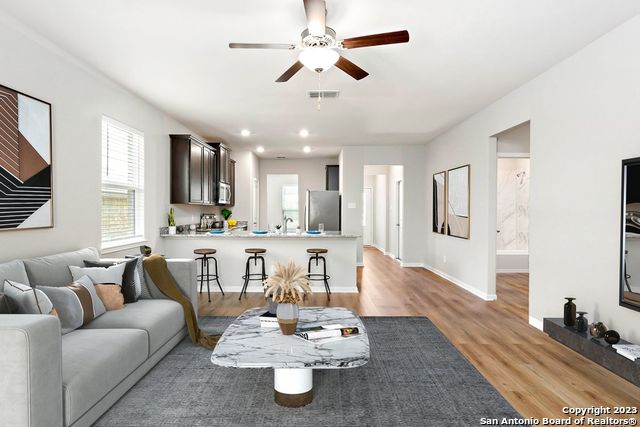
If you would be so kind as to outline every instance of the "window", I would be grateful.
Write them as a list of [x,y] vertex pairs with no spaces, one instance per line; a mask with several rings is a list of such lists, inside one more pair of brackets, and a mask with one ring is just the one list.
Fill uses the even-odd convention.
[[102,217],[101,228],[102,248],[108,248],[144,240],[144,138],[143,133],[107,117],[102,118]]
[[298,227],[299,223],[298,212],[298,188],[297,184],[295,185],[282,185],[282,205],[283,215],[292,219],[292,222],[287,226],[294,228]]

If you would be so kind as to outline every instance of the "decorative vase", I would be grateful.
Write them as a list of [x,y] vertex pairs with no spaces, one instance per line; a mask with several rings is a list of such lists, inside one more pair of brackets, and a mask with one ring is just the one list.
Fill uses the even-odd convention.
[[267,302],[268,312],[273,315],[276,315],[277,311],[278,303],[274,301],[271,297],[266,297]]
[[610,330],[604,333],[604,338],[607,343],[612,344],[610,345],[617,344],[620,340],[620,336],[618,332],[614,330]]
[[169,226],[168,229],[168,234],[173,235],[175,235],[177,230],[177,227],[175,226]]
[[592,337],[597,338],[603,338],[607,330],[606,326],[601,322],[595,322],[597,323],[593,323],[590,327],[590,333]]
[[587,314],[587,312],[579,311],[581,312],[577,312],[579,316],[577,317],[576,322],[576,330],[579,332],[585,332],[588,330],[589,326],[588,319],[583,315]]
[[571,327],[575,325],[576,321],[576,305],[572,302],[577,298],[571,297],[564,297],[568,301],[564,305],[564,325]]
[[299,315],[299,309],[297,304],[285,303],[278,303],[276,313],[279,325],[283,335],[292,335],[295,333],[298,321]]

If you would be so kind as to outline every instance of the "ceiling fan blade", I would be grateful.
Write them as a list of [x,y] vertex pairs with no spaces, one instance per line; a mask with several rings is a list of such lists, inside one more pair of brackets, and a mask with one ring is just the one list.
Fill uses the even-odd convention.
[[299,61],[296,61],[293,65],[282,74],[276,81],[277,82],[286,82],[293,76],[301,69],[302,69],[304,65]]
[[229,48],[250,49],[283,49],[292,50],[296,48],[296,46],[292,44],[281,44],[259,43],[229,43]]
[[325,0],[304,0],[304,6],[307,19],[307,25],[309,33],[314,36],[321,36],[325,35],[326,27],[326,4]]
[[391,32],[344,39],[342,42],[342,46],[346,49],[358,48],[381,45],[390,44],[405,43],[409,41],[409,32],[405,30],[401,31]]
[[335,66],[351,76],[352,77],[357,80],[360,80],[368,76],[369,74],[355,64],[344,57],[340,55],[340,57],[336,63]]

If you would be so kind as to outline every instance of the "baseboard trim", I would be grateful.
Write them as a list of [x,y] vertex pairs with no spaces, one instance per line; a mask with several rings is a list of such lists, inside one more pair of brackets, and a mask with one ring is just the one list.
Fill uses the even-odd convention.
[[[353,287],[335,287],[330,284],[332,293],[358,293],[357,288]],[[242,289],[241,284],[236,286],[225,286],[224,289],[225,293],[239,293]],[[324,285],[312,285],[312,289],[313,293],[317,293],[321,294],[325,293]],[[250,286],[246,291],[248,293],[263,293],[263,290],[259,288],[254,286]],[[220,290],[216,287],[216,288],[211,287],[211,294],[220,294]],[[199,289],[198,290],[198,294],[207,295],[206,286],[200,294]]]
[[529,269],[498,269],[497,268],[496,273],[529,273]]
[[356,262],[356,266],[359,267],[364,267],[364,262]]
[[496,294],[488,294],[480,291],[466,283],[448,274],[430,266],[426,264],[422,267],[443,278],[478,297],[486,301],[494,301],[498,298]]
[[411,268],[424,268],[424,263],[412,262],[406,262],[400,261],[400,266],[404,268],[404,267]]
[[543,330],[543,321],[540,320],[531,316],[529,316],[529,324],[534,327],[540,330]]

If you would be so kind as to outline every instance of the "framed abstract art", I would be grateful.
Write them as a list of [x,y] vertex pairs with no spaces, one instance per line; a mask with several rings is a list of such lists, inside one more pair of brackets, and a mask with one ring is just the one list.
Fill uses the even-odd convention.
[[0,85],[0,231],[9,230],[53,227],[52,174],[52,151],[51,104],[4,86]]

